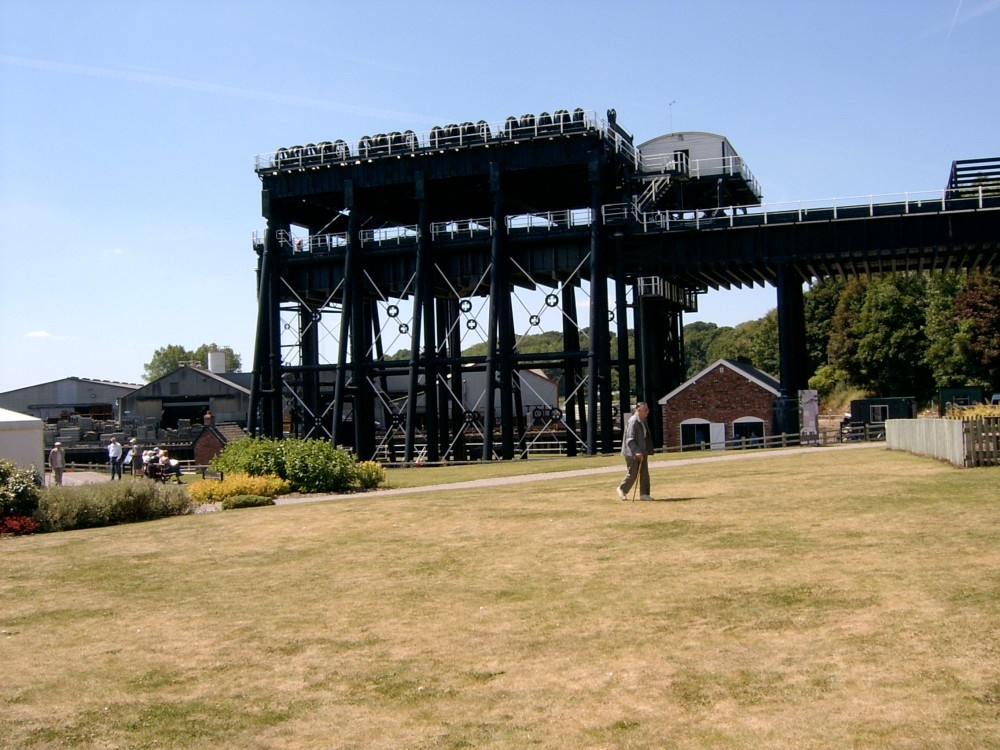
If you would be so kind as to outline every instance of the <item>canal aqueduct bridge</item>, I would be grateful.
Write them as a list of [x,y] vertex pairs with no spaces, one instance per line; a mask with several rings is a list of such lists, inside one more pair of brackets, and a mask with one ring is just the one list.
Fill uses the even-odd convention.
[[[361,459],[398,452],[401,459],[516,458],[539,433],[556,433],[568,454],[610,452],[634,397],[652,402],[684,381],[682,315],[697,310],[698,296],[708,290],[771,284],[777,289],[781,387],[775,429],[797,433],[796,392],[807,387],[802,283],[818,278],[954,268],[995,270],[1000,239],[1000,159],[955,161],[946,188],[938,192],[814,205],[768,206],[745,162],[723,136],[697,132],[673,133],[636,145],[611,110],[605,118],[579,109],[433,128],[429,133],[398,132],[282,149],[257,158],[266,230],[253,239],[258,258],[258,312],[250,416],[254,434],[324,438],[353,446]],[[547,403],[522,373],[540,368],[560,373],[562,404]],[[524,354],[517,347],[521,336],[548,330],[561,332],[561,349],[547,354]],[[462,354],[477,343],[484,354]],[[484,387],[469,388],[474,372]]]

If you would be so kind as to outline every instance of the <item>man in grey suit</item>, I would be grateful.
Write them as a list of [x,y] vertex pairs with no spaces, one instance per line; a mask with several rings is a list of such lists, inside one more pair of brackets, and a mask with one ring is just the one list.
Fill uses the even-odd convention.
[[648,470],[648,456],[654,448],[651,434],[646,423],[649,412],[648,405],[644,402],[638,402],[631,416],[626,424],[623,436],[621,453],[625,460],[628,473],[617,489],[619,500],[627,500],[629,492],[637,480],[639,483],[640,500],[653,500],[650,494],[650,482]]

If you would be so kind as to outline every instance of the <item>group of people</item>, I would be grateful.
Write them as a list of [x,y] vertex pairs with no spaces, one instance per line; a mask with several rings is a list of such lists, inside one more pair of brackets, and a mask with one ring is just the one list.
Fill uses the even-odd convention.
[[176,459],[172,459],[166,449],[155,448],[143,450],[135,438],[130,439],[127,453],[124,453],[123,446],[119,444],[116,438],[111,437],[107,446],[112,482],[116,477],[121,481],[123,464],[129,466],[133,477],[144,476],[165,481],[172,475],[178,484],[182,483],[180,464]]
[[[155,448],[143,450],[135,438],[130,439],[127,450],[119,443],[115,437],[111,437],[107,446],[110,470],[110,480],[122,479],[124,465],[128,466],[133,477],[145,476],[166,481],[172,476],[178,484],[182,483],[180,464],[176,459],[172,459],[166,449]],[[66,464],[65,451],[60,441],[56,441],[49,454],[49,467],[52,472],[54,485],[62,485]]]

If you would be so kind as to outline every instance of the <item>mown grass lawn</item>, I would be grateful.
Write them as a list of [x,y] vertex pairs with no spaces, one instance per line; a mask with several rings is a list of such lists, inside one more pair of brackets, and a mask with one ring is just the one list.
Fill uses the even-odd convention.
[[0,747],[21,748],[1000,748],[1000,469],[962,470],[876,446],[780,454],[729,462],[667,462],[653,469],[654,503],[612,500],[618,474],[569,475],[540,482],[385,495],[180,517],[128,526],[0,540]]

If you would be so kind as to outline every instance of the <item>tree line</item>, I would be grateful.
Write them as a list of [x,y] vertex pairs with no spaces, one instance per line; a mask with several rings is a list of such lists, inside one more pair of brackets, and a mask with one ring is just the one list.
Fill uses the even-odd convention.
[[[825,397],[839,390],[859,389],[873,396],[914,396],[921,405],[935,400],[939,388],[973,386],[1000,390],[1000,280],[992,273],[947,272],[899,273],[862,278],[821,280],[812,284],[804,295],[807,371],[812,374],[808,385]],[[730,328],[695,322],[684,327],[685,362],[690,375],[719,358],[748,362],[775,376],[779,371],[777,311],[772,310],[762,318]]]

